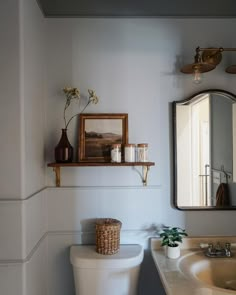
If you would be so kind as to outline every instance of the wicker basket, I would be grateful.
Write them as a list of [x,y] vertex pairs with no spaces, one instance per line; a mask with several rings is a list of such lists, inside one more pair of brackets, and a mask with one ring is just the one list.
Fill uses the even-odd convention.
[[96,252],[106,255],[111,255],[116,253],[119,251],[120,241],[120,230],[122,223],[118,220],[110,218],[101,218],[103,219],[98,219],[96,222]]

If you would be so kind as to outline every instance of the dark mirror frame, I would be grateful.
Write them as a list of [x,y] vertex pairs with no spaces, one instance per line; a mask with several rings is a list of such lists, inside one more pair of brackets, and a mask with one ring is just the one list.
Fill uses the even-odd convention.
[[176,124],[177,117],[176,112],[176,106],[179,104],[187,104],[196,100],[203,94],[209,94],[207,93],[217,94],[228,97],[231,100],[236,102],[236,95],[230,92],[220,89],[208,89],[196,93],[185,99],[177,101],[173,101],[172,104],[172,119],[173,149],[173,203],[176,208],[183,211],[196,211],[217,210],[236,210],[236,206],[232,207],[223,207],[209,206],[205,207],[201,206],[200,207],[196,206],[178,206],[177,185],[177,145]]

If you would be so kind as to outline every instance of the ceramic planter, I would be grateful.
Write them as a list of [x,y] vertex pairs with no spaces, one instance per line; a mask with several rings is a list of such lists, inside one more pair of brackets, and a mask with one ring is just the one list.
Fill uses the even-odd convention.
[[179,257],[180,255],[180,247],[179,245],[175,247],[171,247],[167,246],[166,253],[167,257],[171,259],[175,259]]

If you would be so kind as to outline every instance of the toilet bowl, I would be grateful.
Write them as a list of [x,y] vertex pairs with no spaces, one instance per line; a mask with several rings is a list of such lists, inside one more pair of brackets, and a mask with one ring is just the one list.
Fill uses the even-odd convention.
[[121,245],[119,252],[113,255],[106,255],[98,254],[95,250],[95,246],[79,245],[70,247],[70,261],[73,266],[73,270],[75,283],[76,295],[137,295],[138,278],[139,276],[140,266],[143,259],[143,248],[139,245]]

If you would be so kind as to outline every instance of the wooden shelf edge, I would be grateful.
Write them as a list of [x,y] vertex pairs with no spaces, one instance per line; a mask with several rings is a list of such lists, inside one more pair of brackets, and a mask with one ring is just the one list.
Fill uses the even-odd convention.
[[50,167],[90,167],[88,166],[93,167],[99,166],[97,167],[107,166],[111,166],[109,167],[116,166],[153,166],[156,164],[153,162],[129,162],[131,163],[125,162],[118,163],[108,162],[81,162],[63,163],[58,163],[54,162],[52,163],[48,163],[47,166]]

